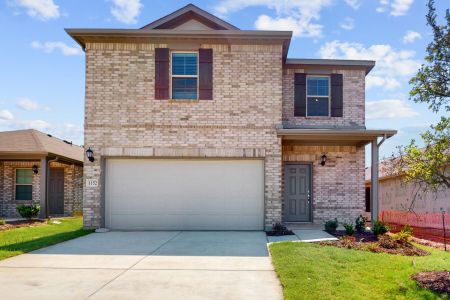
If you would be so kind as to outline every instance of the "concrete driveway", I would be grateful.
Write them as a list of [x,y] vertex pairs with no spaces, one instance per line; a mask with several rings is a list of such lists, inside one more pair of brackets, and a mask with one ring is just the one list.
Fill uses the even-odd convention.
[[150,232],[118,232],[96,233],[33,252],[8,259],[0,262],[0,294],[2,299],[188,299],[282,299],[282,290],[273,268],[266,246],[266,235],[262,232],[197,232],[154,231]]

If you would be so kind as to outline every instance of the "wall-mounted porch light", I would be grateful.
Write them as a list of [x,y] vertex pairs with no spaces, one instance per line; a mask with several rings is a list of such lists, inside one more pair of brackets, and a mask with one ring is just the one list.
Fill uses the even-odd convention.
[[320,163],[323,167],[325,165],[327,160],[327,157],[324,153],[321,157]]
[[86,149],[86,155],[87,157],[90,162],[94,162],[95,158],[94,160],[94,153],[91,149],[90,146],[87,151]]
[[37,165],[33,165],[32,168],[33,173],[36,174],[38,173],[38,166]]

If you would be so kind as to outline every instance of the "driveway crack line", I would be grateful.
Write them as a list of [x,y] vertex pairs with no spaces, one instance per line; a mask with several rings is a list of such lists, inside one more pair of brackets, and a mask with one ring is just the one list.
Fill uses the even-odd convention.
[[87,297],[84,299],[89,299],[92,297],[104,288],[130,270],[139,263],[147,257],[152,255],[153,254],[168,243],[175,239],[177,237],[183,232],[179,230],[179,232],[162,244],[158,247],[147,254],[145,255],[135,263],[129,267],[125,269],[116,276],[115,276],[110,280],[101,286]]

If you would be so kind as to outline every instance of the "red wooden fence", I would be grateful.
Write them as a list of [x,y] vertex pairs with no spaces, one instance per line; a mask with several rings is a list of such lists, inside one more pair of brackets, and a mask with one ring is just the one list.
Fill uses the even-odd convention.
[[391,225],[391,231],[396,232],[401,230],[404,225],[410,225],[413,229],[413,235],[420,238],[443,243],[444,241],[444,225],[445,223],[446,237],[447,243],[450,243],[450,213],[444,213],[444,224],[442,218],[443,213],[420,213],[397,211],[382,211],[379,219]]

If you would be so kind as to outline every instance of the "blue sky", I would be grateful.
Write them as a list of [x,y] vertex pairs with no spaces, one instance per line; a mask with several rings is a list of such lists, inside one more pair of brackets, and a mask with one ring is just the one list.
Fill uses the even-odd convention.
[[[426,0],[240,0],[221,0],[215,1],[191,1],[196,5],[223,18],[241,29],[293,30],[294,34],[289,53],[290,58],[329,58],[372,59],[377,61],[377,65],[367,78],[366,97],[367,128],[390,128],[399,130],[399,134],[384,144],[381,150],[381,156],[389,156],[397,145],[405,144],[438,120],[440,115],[429,112],[426,105],[414,103],[408,100],[409,85],[408,81],[423,61],[426,46],[431,38],[430,29],[425,26]],[[31,127],[83,145],[84,63],[83,53],[72,39],[64,32],[63,28],[138,28],[185,5],[189,1],[101,0],[0,0],[0,32],[2,39],[0,62],[0,130],[11,130]],[[448,0],[436,0],[437,10],[441,21],[445,10],[449,5]]]

